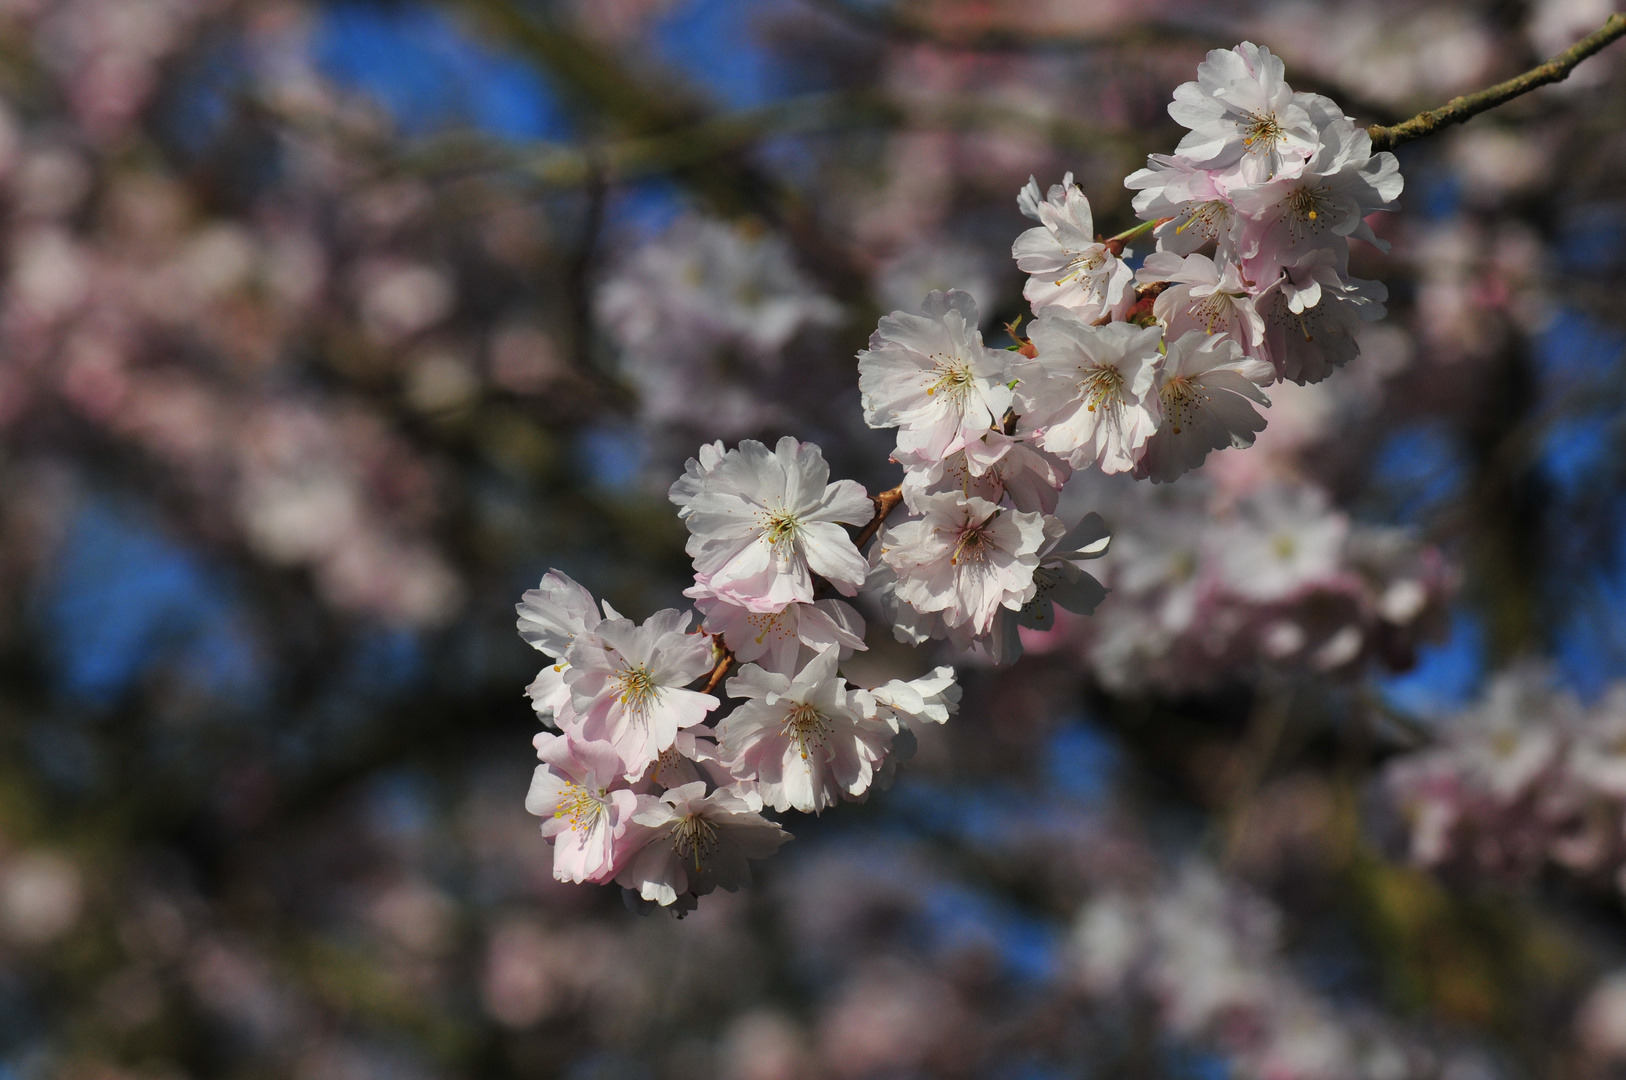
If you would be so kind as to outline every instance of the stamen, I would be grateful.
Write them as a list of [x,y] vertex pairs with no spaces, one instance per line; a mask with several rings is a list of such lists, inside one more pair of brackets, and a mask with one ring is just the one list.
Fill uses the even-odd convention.
[[1072,271],[1054,283],[1059,286],[1084,274],[1092,273],[1105,265],[1110,254],[1104,245],[1094,245],[1082,252],[1074,252],[1064,268]]
[[1181,376],[1170,380],[1160,391],[1165,407],[1166,414],[1170,417],[1172,433],[1178,435],[1193,420],[1202,404],[1210,399],[1200,386],[1185,377]]
[[1123,375],[1115,367],[1101,366],[1088,369],[1081,380],[1079,386],[1080,392],[1086,403],[1088,411],[1095,412],[1098,405],[1109,400],[1115,405],[1121,400],[1124,381]]
[[931,374],[937,377],[925,390],[929,397],[934,396],[940,391],[957,400],[962,399],[967,396],[975,380],[975,376],[967,361],[957,358],[936,357],[937,362]]
[[613,676],[621,704],[636,713],[644,713],[659,695],[660,687],[646,668],[642,667],[624,668]]
[[1215,325],[1229,321],[1234,304],[1234,298],[1230,293],[1216,292],[1192,304],[1190,308],[1190,313],[1204,321],[1206,333],[1213,334]]
[[1274,114],[1250,114],[1250,121],[1245,128],[1244,146],[1251,151],[1257,143],[1265,143],[1264,149],[1272,149],[1275,143],[1285,138],[1278,120]]
[[781,734],[793,738],[798,745],[801,759],[808,760],[811,747],[822,746],[829,732],[829,725],[826,719],[814,706],[807,704],[795,704],[782,725]]
[[1002,511],[996,509],[987,519],[974,525],[968,524],[961,532],[951,555],[950,561],[951,565],[958,565],[963,557],[977,563],[984,562],[995,547],[994,543],[983,531]]
[[1301,239],[1307,234],[1318,234],[1323,227],[1319,211],[1331,203],[1330,197],[1326,189],[1301,187],[1292,192],[1286,199],[1290,230],[1295,240]]
[[671,828],[670,835],[674,850],[682,858],[692,858],[694,871],[699,872],[703,861],[718,845],[716,829],[708,820],[697,814],[691,814],[676,821]]
[[574,782],[569,782],[560,804],[553,816],[557,819],[569,818],[569,828],[578,831],[587,831],[606,813],[606,807],[600,798]]

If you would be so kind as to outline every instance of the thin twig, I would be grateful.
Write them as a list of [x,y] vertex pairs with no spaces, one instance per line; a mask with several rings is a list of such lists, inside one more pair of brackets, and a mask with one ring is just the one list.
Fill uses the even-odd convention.
[[712,671],[704,688],[703,692],[709,694],[715,691],[718,686],[724,679],[735,660],[733,653],[724,645],[721,635],[713,635],[713,650],[721,654]]
[[1443,127],[1460,123],[1540,87],[1564,80],[1578,64],[1626,34],[1626,17],[1613,13],[1600,29],[1546,62],[1517,77],[1475,93],[1460,96],[1439,107],[1392,126],[1372,126],[1367,129],[1374,151],[1385,150],[1434,132]]
[[875,515],[870,522],[861,529],[855,540],[855,545],[861,550],[878,532],[888,517],[901,502],[903,497],[900,486],[879,493],[871,498],[876,508]]

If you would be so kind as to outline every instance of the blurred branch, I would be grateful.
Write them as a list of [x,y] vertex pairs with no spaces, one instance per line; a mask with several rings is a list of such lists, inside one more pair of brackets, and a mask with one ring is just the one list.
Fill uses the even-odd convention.
[[[669,137],[676,141],[694,138],[694,130],[709,123],[706,106],[683,88],[656,82],[592,40],[567,29],[544,12],[524,7],[516,0],[460,0],[465,7],[479,14],[503,39],[516,46],[547,72],[563,94],[631,139]],[[862,295],[867,274],[854,254],[826,237],[799,194],[753,164],[721,145],[689,162],[675,152],[671,173],[725,215],[755,214],[783,231],[797,248],[804,262],[839,298],[854,299]]]
[[1557,56],[1521,75],[1478,92],[1457,97],[1437,109],[1427,111],[1394,126],[1374,126],[1367,128],[1374,151],[1387,150],[1414,139],[1431,134],[1444,127],[1465,122],[1473,117],[1541,87],[1564,80],[1577,65],[1626,34],[1626,17],[1613,13],[1601,28]]
[[969,96],[938,101],[924,108],[872,93],[819,93],[699,121],[671,131],[643,137],[629,137],[596,144],[589,150],[560,143],[534,143],[517,147],[464,133],[434,139],[410,150],[403,160],[407,168],[464,172],[512,169],[547,187],[567,187],[598,182],[615,183],[660,175],[689,172],[741,153],[771,138],[866,128],[893,128],[911,125],[918,129],[1030,131],[1035,138],[1065,149],[1099,149],[1103,142],[1119,142],[1139,151],[1136,135],[1088,126],[1063,117],[998,106]]
[[1059,33],[995,26],[964,32],[941,29],[928,18],[901,13],[896,4],[878,7],[847,0],[803,0],[811,6],[862,30],[905,43],[929,45],[956,50],[991,52],[1046,52],[1079,51],[1115,46],[1178,42],[1218,48],[1222,43],[1218,34],[1189,25],[1158,21],[1139,22],[1130,27],[1101,33]]

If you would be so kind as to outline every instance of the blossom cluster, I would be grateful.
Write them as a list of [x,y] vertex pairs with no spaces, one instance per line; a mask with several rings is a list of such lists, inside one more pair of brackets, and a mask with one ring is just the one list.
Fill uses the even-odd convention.
[[[534,741],[540,758],[526,808],[545,819],[542,833],[554,841],[554,876],[571,882],[617,882],[646,901],[682,910],[713,888],[736,889],[748,879],[747,860],[772,854],[790,835],[762,815],[765,808],[817,813],[845,799],[860,799],[888,773],[889,755],[911,749],[915,724],[946,722],[960,696],[951,668],[870,688],[853,687],[840,675],[840,661],[865,647],[862,616],[843,599],[819,595],[826,590],[851,598],[865,582],[869,568],[845,526],[864,526],[876,512],[863,487],[850,480],[831,482],[820,448],[786,436],[773,449],[751,439],[728,451],[719,443],[702,448],[670,493],[688,527],[697,580],[691,589],[705,632],[690,632],[691,614],[668,608],[635,625],[556,570],[518,606],[521,636],[556,660],[527,689],[537,710],[558,732],[542,732]],[[721,686],[732,708],[710,692],[736,663],[739,670]]]
[[[566,881],[616,882],[665,907],[744,881],[746,860],[771,853],[788,836],[762,810],[819,812],[846,798],[861,798],[909,752],[914,724],[945,721],[958,695],[952,669],[870,690],[849,686],[839,664],[864,645],[865,621],[850,601],[862,591],[902,642],[942,641],[1010,663],[1024,651],[1022,633],[1053,630],[1060,610],[1090,615],[1107,591],[1081,564],[1105,554],[1110,535],[1100,514],[1058,515],[1063,486],[1085,470],[1167,482],[1202,464],[1211,450],[1253,445],[1272,381],[1317,382],[1355,354],[1354,325],[1382,314],[1382,286],[1347,277],[1349,236],[1383,246],[1363,220],[1399,195],[1398,167],[1326,97],[1292,92],[1270,51],[1247,44],[1210,53],[1195,82],[1178,87],[1170,113],[1190,131],[1176,152],[1128,178],[1158,249],[1132,272],[1123,240],[1097,237],[1088,200],[1070,178],[1043,194],[1031,179],[1017,203],[1037,223],[1012,246],[1034,315],[1027,338],[1008,350],[985,344],[976,300],[963,290],[932,291],[918,311],[887,314],[857,359],[863,419],[874,429],[898,429],[892,459],[905,470],[900,488],[872,499],[856,481],[832,481],[821,449],[793,438],[704,446],[669,493],[687,527],[702,634],[688,632],[692,616],[670,609],[634,625],[555,570],[519,607],[522,636],[556,660],[529,688],[537,710],[560,730],[537,736],[540,765],[527,804],[554,843],[554,875]],[[692,290],[647,290],[672,302],[649,307],[630,286],[600,294],[645,354],[658,343],[731,336],[749,354],[772,357],[801,326],[827,316],[819,297],[797,299],[794,270],[780,253],[715,229],[685,247],[646,251],[647,274],[692,283]],[[1243,596],[1267,603],[1290,598],[1336,563],[1345,523],[1303,500],[1260,511],[1298,526],[1306,513],[1317,521],[1282,553],[1279,522],[1233,529],[1226,550]],[[1363,633],[1338,628],[1314,649],[1323,669],[1348,664],[1366,652]],[[743,266],[767,273],[752,306],[736,301]],[[1279,651],[1302,651],[1307,632],[1284,622]],[[1248,553],[1275,544],[1276,564],[1261,576]],[[666,363],[682,382],[687,365]]]
[[1264,666],[1327,674],[1352,674],[1373,660],[1389,668],[1407,668],[1420,642],[1438,630],[1455,583],[1451,569],[1436,549],[1418,543],[1406,530],[1353,520],[1334,505],[1324,488],[1309,479],[1269,469],[1240,475],[1222,470],[1143,498],[1119,478],[1101,478],[1080,490],[1114,522],[1113,546],[1097,571],[1114,596],[1091,620],[1069,620],[1039,648],[1077,651],[1099,684],[1121,694],[1155,687],[1175,693],[1200,691]]
[[719,221],[683,216],[659,238],[638,248],[597,291],[595,303],[599,317],[618,347],[621,374],[636,390],[642,420],[655,427],[700,428],[704,436],[734,437],[786,419],[786,411],[762,399],[761,387],[787,365],[786,351],[801,333],[841,322],[842,306],[821,292],[796,265],[786,242],[771,233],[756,233]]
[[1390,803],[1404,823],[1412,859],[1419,864],[1458,873],[1510,881],[1529,880],[1549,865],[1626,892],[1626,686],[1616,685],[1591,708],[1554,688],[1550,672],[1524,664],[1497,675],[1481,701],[1441,724],[1431,745],[1391,760],[1383,777]]
[[1281,954],[1281,913],[1268,900],[1203,863],[1191,861],[1155,892],[1115,885],[1095,893],[1077,915],[1072,942],[1076,978],[1087,995],[1099,999],[1120,999],[1131,994],[1154,1002],[1163,1028],[1177,1037],[1218,1044],[1236,1076],[1347,1080],[1450,1074],[1432,1050],[1410,1033],[1370,1013],[1323,999],[1288,966]]
[[[1318,382],[1357,353],[1354,327],[1382,315],[1383,286],[1348,277],[1349,236],[1383,247],[1364,217],[1393,203],[1402,186],[1393,154],[1372,154],[1369,137],[1324,96],[1293,92],[1283,80],[1283,64],[1266,49],[1247,44],[1210,53],[1196,81],[1178,87],[1170,112],[1189,132],[1173,156],[1156,155],[1129,179],[1138,213],[1152,224],[1157,250],[1132,272],[1123,239],[1097,236],[1089,202],[1070,176],[1044,194],[1032,179],[1017,199],[1022,212],[1039,223],[1012,246],[1035,318],[1015,350],[992,350],[982,341],[976,304],[965,292],[933,293],[918,315],[899,311],[882,319],[858,365],[865,420],[873,427],[899,429],[893,460],[903,466],[907,519],[888,524],[870,562],[900,640],[947,639],[963,649],[976,643],[1001,662],[1021,654],[1020,628],[1051,629],[1055,606],[1088,615],[1105,592],[1077,563],[1105,551],[1106,530],[1092,514],[1070,534],[1055,515],[1059,492],[1073,472],[1090,469],[1165,483],[1202,464],[1213,449],[1251,446],[1266,423],[1256,407],[1271,404],[1261,388],[1278,380]],[[1277,574],[1246,583],[1244,594],[1268,588],[1278,600],[1295,589]],[[1325,668],[1356,658],[1363,640],[1346,636]],[[1327,544],[1314,544],[1295,564],[1314,561]],[[1247,563],[1250,532],[1234,548]]]

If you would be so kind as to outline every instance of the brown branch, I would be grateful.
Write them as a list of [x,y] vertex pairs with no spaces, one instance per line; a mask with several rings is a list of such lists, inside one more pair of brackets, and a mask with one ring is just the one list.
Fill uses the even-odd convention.
[[704,688],[703,692],[708,694],[713,693],[726,676],[735,659],[734,655],[723,643],[721,635],[713,635],[713,649],[721,654],[712,671]]
[[888,517],[901,502],[903,497],[900,486],[879,493],[871,498],[876,507],[875,516],[859,531],[854,544],[861,550],[878,532]]
[[1521,75],[1478,92],[1457,97],[1437,109],[1427,111],[1394,126],[1372,126],[1367,129],[1374,151],[1386,150],[1436,131],[1443,127],[1460,123],[1540,87],[1564,80],[1577,65],[1626,34],[1626,17],[1613,13],[1600,29],[1546,62]]

